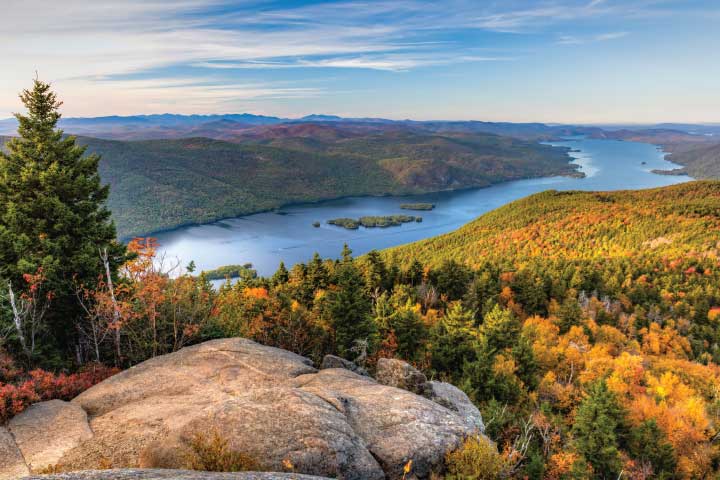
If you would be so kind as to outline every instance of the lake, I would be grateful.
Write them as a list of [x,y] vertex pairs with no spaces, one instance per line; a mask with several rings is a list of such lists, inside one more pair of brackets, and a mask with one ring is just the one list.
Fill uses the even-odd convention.
[[[400,197],[357,197],[284,207],[277,212],[263,213],[223,220],[207,225],[185,227],[156,235],[168,258],[178,258],[184,266],[193,259],[199,270],[209,270],[223,265],[251,263],[260,275],[271,275],[281,260],[289,267],[299,262],[307,262],[316,251],[323,257],[338,257],[346,242],[357,256],[373,249],[382,249],[423,239],[454,230],[485,212],[531,194],[550,189],[563,190],[613,190],[650,188],[689,181],[689,177],[651,174],[652,169],[671,169],[679,166],[665,160],[659,147],[642,143],[578,138],[550,144],[569,147],[574,150],[571,154],[586,178],[552,177],[512,181],[485,188]],[[423,223],[410,223],[394,227],[351,230],[325,224],[327,220],[335,218],[399,214],[422,215]],[[429,202],[437,205],[433,211],[414,212],[400,209],[400,203]],[[311,224],[316,221],[322,222],[318,229]]]

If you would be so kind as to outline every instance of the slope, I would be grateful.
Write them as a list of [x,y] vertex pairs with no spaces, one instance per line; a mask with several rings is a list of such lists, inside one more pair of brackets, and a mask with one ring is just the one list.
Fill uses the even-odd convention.
[[484,215],[454,232],[408,245],[387,250],[384,255],[396,261],[405,263],[417,259],[428,265],[438,265],[447,260],[454,260],[474,267],[490,261],[510,268],[517,267],[533,259],[553,259],[602,260],[650,255],[657,257],[679,257],[697,252],[717,255],[720,235],[720,181],[698,181],[650,190],[609,192],[569,192],[547,191],[516,201]]

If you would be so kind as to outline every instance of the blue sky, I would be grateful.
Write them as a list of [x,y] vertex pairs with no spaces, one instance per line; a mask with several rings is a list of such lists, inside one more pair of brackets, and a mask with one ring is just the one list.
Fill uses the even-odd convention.
[[378,0],[321,1],[201,0],[2,0],[3,27],[0,31],[0,118],[20,109],[16,92],[28,85],[37,70],[41,78],[52,82],[65,102],[65,116],[155,113],[254,113],[296,117],[312,113],[395,118],[604,123],[609,122],[720,122],[720,0]]

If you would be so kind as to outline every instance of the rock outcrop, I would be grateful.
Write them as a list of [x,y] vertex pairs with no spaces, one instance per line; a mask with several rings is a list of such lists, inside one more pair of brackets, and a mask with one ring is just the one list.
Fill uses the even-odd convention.
[[449,383],[434,381],[427,381],[423,387],[423,395],[427,398],[457,413],[477,427],[479,431],[484,432],[485,428],[481,414],[479,410],[462,390]]
[[376,370],[376,380],[382,384],[410,391],[418,394],[422,394],[424,385],[427,381],[426,376],[421,372],[406,362],[396,359],[382,358],[378,360]]
[[[412,477],[424,478],[441,465],[445,453],[459,444],[462,438],[478,431],[476,422],[457,411],[408,391],[388,386],[343,368],[316,370],[308,359],[279,349],[263,346],[248,340],[236,338],[211,341],[152,359],[118,374],[84,392],[69,404],[75,411],[68,410],[66,402],[38,404],[15,418],[10,429],[13,434],[18,426],[29,432],[35,428],[37,438],[35,443],[28,441],[24,433],[15,437],[19,448],[31,466],[52,464],[62,471],[108,468],[185,468],[200,436],[216,435],[225,440],[230,449],[247,455],[268,471],[286,471],[346,479],[368,479],[399,478],[406,463],[413,459]],[[73,432],[67,443],[59,444],[53,433],[63,431]],[[47,439],[47,457],[41,457],[40,441]],[[161,477],[85,477],[90,478],[161,478]]]
[[330,480],[323,477],[286,473],[241,472],[235,473],[204,472],[180,470],[140,469],[117,469],[113,470],[101,470],[73,472],[58,474],[26,477],[22,480]]
[[8,427],[28,467],[33,471],[41,470],[54,465],[69,451],[93,437],[88,421],[86,412],[79,406],[60,400],[52,400],[32,405],[24,412],[10,420]]
[[320,369],[341,368],[349,370],[361,375],[365,376],[369,376],[368,372],[363,368],[359,366],[355,363],[351,361],[338,356],[332,355],[325,355],[323,359],[321,364]]
[[13,480],[24,476],[30,473],[29,469],[11,433],[5,428],[0,426],[0,480]]

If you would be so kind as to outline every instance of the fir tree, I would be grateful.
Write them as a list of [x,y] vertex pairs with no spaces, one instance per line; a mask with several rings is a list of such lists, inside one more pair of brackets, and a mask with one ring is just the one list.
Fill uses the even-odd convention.
[[654,478],[661,479],[668,479],[675,478],[674,473],[676,469],[676,464],[674,448],[669,442],[665,434],[658,426],[655,419],[645,421],[631,431],[629,441],[629,450],[631,455],[637,460],[643,464],[649,464],[653,470]]
[[48,317],[49,331],[59,348],[72,348],[73,323],[82,313],[74,292],[76,282],[92,288],[104,271],[101,253],[107,251],[110,271],[114,273],[124,257],[125,248],[116,242],[116,230],[105,204],[110,189],[102,184],[98,173],[99,155],[85,155],[85,147],[77,145],[75,137],[65,135],[55,127],[61,116],[58,110],[61,104],[49,85],[36,79],[32,89],[23,91],[20,97],[27,110],[27,115],[17,114],[19,136],[7,142],[7,153],[0,153],[0,274],[17,292],[25,288],[23,276],[41,271],[46,279],[46,287],[53,295],[52,311]]
[[480,328],[480,333],[486,340],[489,347],[495,351],[499,351],[511,347],[515,344],[520,328],[519,322],[510,311],[503,309],[498,305],[495,305],[491,311],[486,315]]
[[621,469],[621,463],[618,446],[617,430],[624,421],[620,416],[621,410],[614,395],[608,388],[604,380],[600,380],[591,386],[586,397],[579,406],[573,427],[573,432],[577,449],[593,468],[595,479],[616,479]]
[[351,355],[351,350],[357,340],[367,340],[372,347],[376,330],[371,317],[371,302],[365,291],[365,284],[363,276],[354,264],[355,263],[341,263],[336,270],[334,285],[329,290],[327,296],[327,313],[329,317],[329,322],[334,331],[337,352],[348,359]]
[[289,273],[283,261],[281,261],[277,270],[271,278],[271,282],[273,286],[281,285],[288,282],[289,277]]

